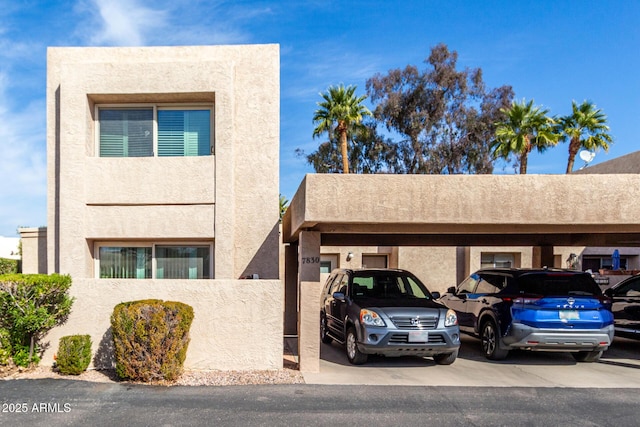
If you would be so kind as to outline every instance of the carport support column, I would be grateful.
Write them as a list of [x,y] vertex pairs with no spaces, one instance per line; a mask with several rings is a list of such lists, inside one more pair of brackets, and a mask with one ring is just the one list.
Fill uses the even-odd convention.
[[540,268],[544,267],[553,268],[554,266],[554,247],[551,245],[546,245],[540,246],[533,247],[532,260],[532,268]]
[[300,370],[306,372],[319,372],[320,365],[319,314],[321,287],[320,278],[320,233],[316,232],[302,231],[299,236],[298,267],[299,300],[298,329],[299,333],[298,350]]

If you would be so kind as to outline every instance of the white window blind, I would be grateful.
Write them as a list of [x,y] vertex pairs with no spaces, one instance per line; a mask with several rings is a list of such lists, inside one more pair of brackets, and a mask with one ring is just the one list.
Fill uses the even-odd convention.
[[210,110],[158,110],[158,156],[201,156],[210,154]]
[[100,126],[100,157],[144,157],[153,156],[153,108],[146,108],[144,109],[101,109],[99,114]]

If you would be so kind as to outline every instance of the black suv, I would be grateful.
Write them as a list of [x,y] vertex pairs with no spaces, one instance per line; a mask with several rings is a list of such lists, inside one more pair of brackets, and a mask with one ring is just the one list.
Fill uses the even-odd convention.
[[621,336],[629,338],[640,339],[640,275],[635,275],[620,282],[605,290],[605,294],[612,298],[612,311],[614,316],[615,326],[615,334]]
[[446,365],[453,363],[457,357],[460,344],[456,313],[433,300],[439,297],[438,293],[431,294],[423,284],[410,272],[397,269],[337,269],[331,273],[322,291],[320,313],[321,341],[327,344],[334,340],[345,345],[348,361],[353,364],[365,364],[369,354],[392,356],[412,355],[433,357],[436,363]]
[[578,271],[554,269],[483,269],[471,275],[455,288],[450,288],[440,301],[457,312],[461,332],[468,332],[481,338],[483,352],[487,358],[497,360],[506,357],[510,349],[553,351],[569,351],[577,361],[596,362],[612,342],[614,331],[610,301],[603,293],[590,274]]

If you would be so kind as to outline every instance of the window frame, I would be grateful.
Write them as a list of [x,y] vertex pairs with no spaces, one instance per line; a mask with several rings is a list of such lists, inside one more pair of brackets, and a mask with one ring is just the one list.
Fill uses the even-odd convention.
[[[152,110],[152,124],[153,128],[152,137],[152,148],[153,156],[145,156],[148,158],[173,157],[203,157],[215,155],[215,150],[214,105],[210,103],[196,103],[96,103],[94,106],[94,149],[95,157],[100,157],[100,109],[122,110],[131,109],[144,109],[148,108]],[[195,156],[159,156],[158,151],[158,110],[180,111],[195,110],[209,110],[209,152],[207,155]],[[133,156],[121,157],[104,157],[107,158],[132,158]]]
[[481,252],[480,257],[480,268],[511,268],[516,267],[516,254],[509,252]]
[[[100,241],[94,243],[94,278],[101,280],[192,280],[211,280],[215,279],[214,262],[215,255],[214,250],[214,242],[182,241],[163,241],[158,241],[147,242],[109,241]],[[201,279],[181,279],[157,278],[157,263],[156,246],[168,247],[207,247],[209,250],[209,266],[210,277]],[[151,278],[140,279],[138,278],[104,278],[100,277],[100,247],[142,247],[147,248],[151,247],[152,264],[151,269]]]

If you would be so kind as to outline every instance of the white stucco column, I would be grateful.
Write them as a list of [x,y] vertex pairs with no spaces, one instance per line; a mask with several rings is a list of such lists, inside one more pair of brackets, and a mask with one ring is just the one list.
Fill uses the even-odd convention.
[[299,338],[298,343],[298,350],[300,370],[306,372],[319,372],[320,347],[319,336],[319,313],[321,286],[320,279],[320,233],[316,232],[301,231],[299,238],[298,265],[299,302],[298,323]]

